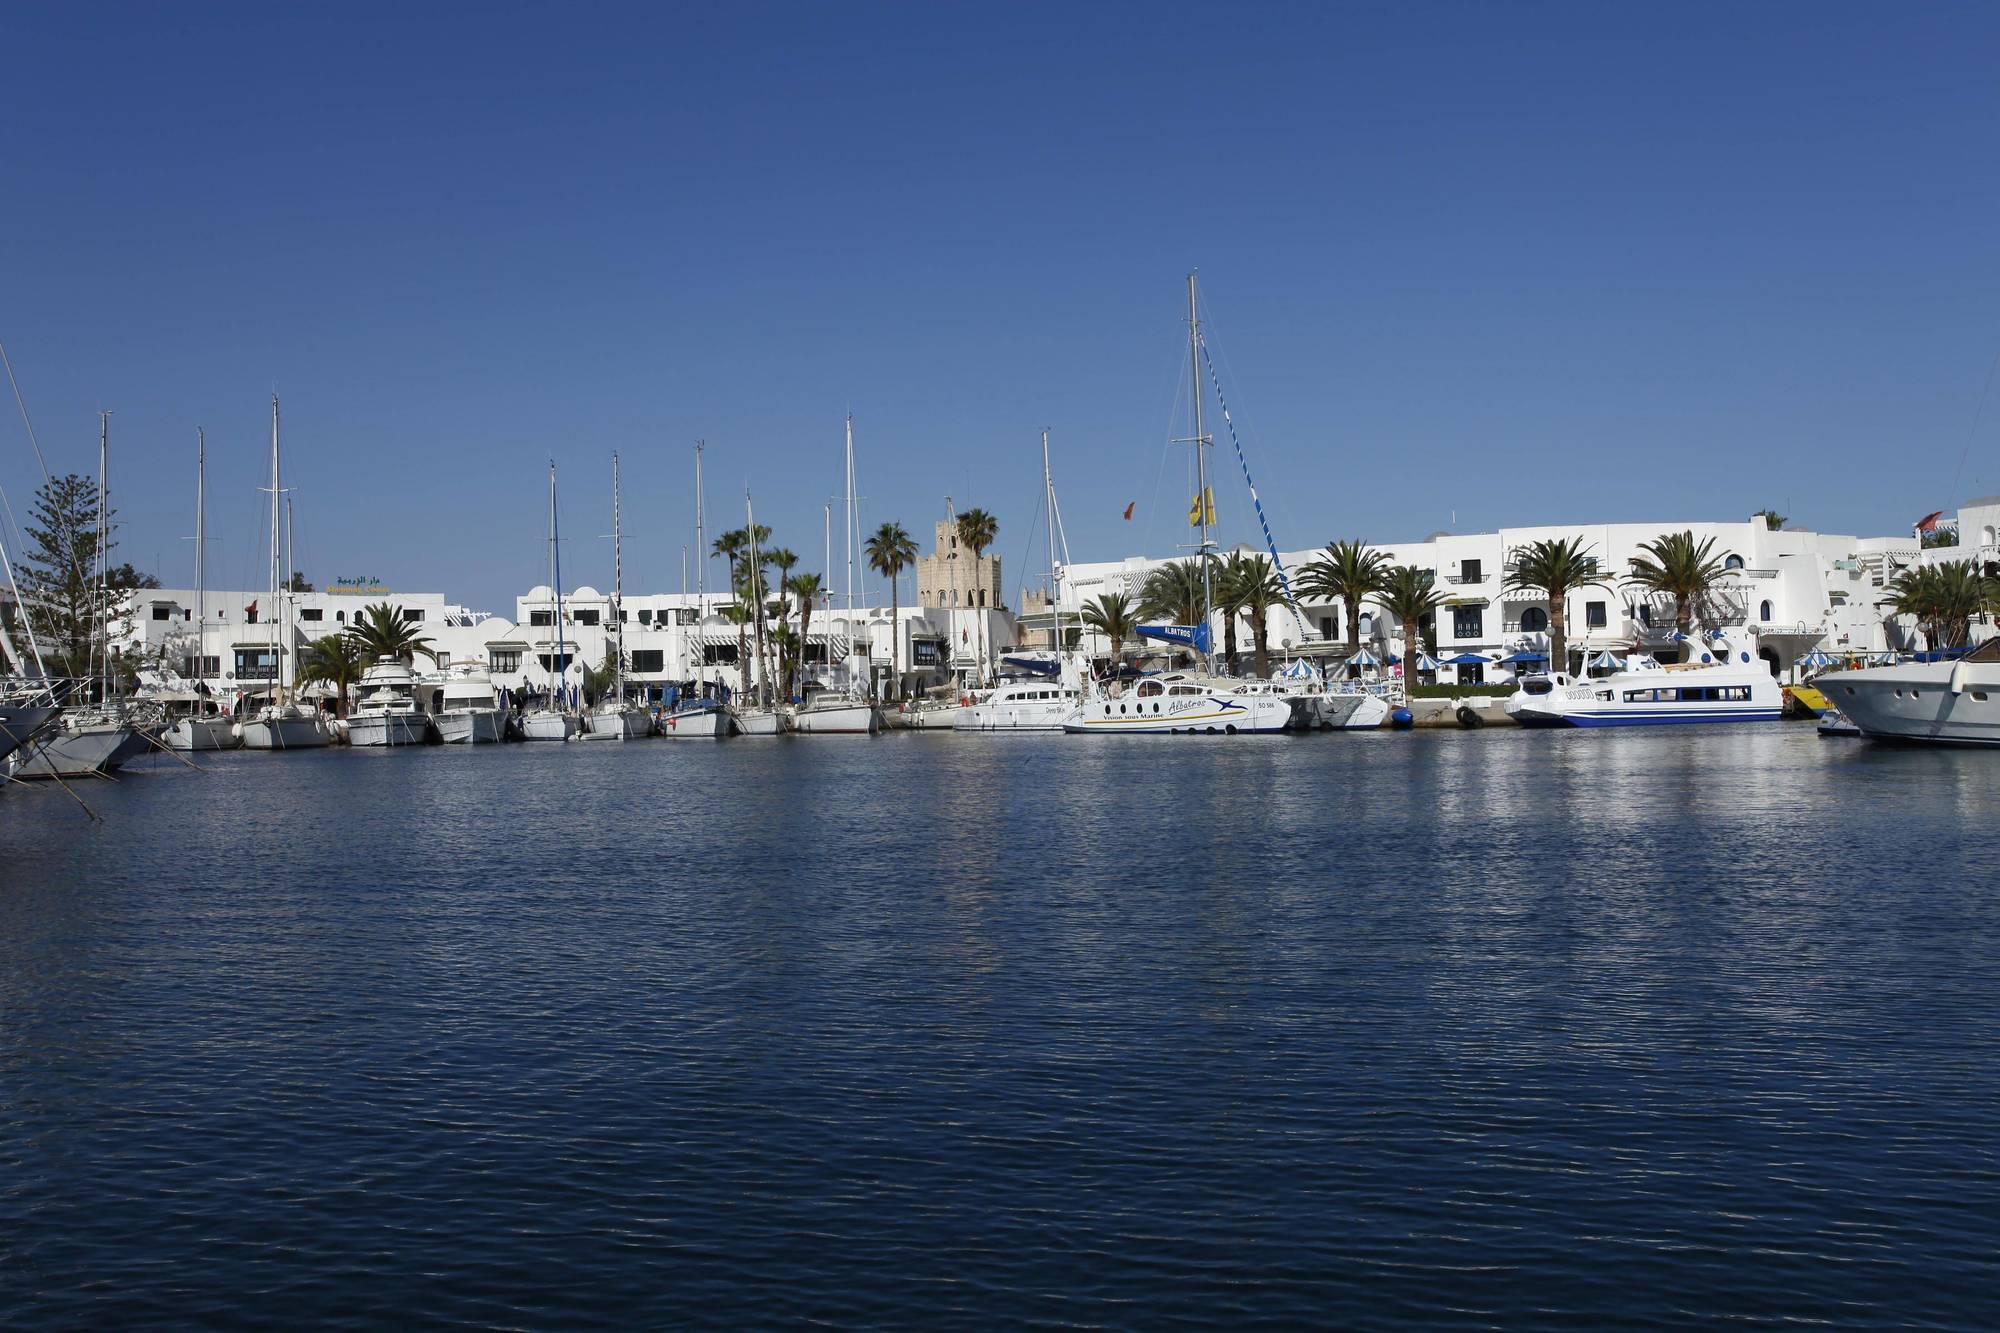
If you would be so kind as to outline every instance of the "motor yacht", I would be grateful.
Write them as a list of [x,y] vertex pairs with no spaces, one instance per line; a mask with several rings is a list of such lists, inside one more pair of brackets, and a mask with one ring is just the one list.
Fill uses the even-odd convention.
[[1521,725],[1531,727],[1599,727],[1699,723],[1731,723],[1779,720],[1783,710],[1782,688],[1758,660],[1751,658],[1742,662],[1715,661],[1672,664],[1617,672],[1595,679],[1576,679],[1562,673],[1529,676],[1505,703],[1504,710]]
[[357,688],[356,703],[345,720],[349,744],[358,747],[377,747],[423,745],[431,736],[430,717],[420,708],[416,695],[418,680],[408,665],[396,656],[383,656],[366,670]]
[[1235,686],[1197,678],[1192,673],[1179,672],[1148,677],[1115,695],[1094,685],[1064,721],[1063,729],[1070,734],[1198,734],[1209,735],[1280,734],[1294,727],[1294,711],[1289,700],[1279,695],[1254,692],[1237,693]]
[[1956,660],[1921,662],[1825,673],[1814,682],[1841,714],[1865,737],[1908,742],[1977,746],[2000,745],[2000,638],[1994,638]]
[[508,711],[485,669],[470,668],[456,671],[441,682],[430,686],[432,722],[442,742],[448,744],[480,744],[501,742],[506,736]]
[[1022,731],[1061,732],[1068,717],[1077,710],[1083,698],[1082,690],[1074,686],[1066,686],[1055,678],[1037,677],[1033,679],[1009,681],[973,696],[971,702],[960,707],[951,725],[954,730],[965,732]]

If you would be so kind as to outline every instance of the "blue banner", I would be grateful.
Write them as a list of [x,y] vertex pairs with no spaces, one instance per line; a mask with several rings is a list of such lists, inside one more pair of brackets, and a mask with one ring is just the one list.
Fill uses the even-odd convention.
[[1173,625],[1139,626],[1136,631],[1143,637],[1189,647],[1203,654],[1210,652],[1211,636],[1207,623],[1196,625]]

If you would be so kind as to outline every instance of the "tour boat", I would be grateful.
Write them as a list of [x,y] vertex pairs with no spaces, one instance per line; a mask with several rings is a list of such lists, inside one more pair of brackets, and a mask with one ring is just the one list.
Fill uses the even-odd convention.
[[1783,710],[1782,687],[1754,658],[1749,663],[1689,663],[1622,671],[1601,678],[1576,680],[1563,673],[1529,676],[1505,703],[1505,711],[1521,725],[1531,727],[1598,727],[1698,723],[1712,724],[1779,720]]
[[1098,687],[1090,690],[1064,721],[1063,730],[1071,734],[1206,734],[1210,735],[1277,734],[1293,729],[1294,715],[1291,703],[1279,694],[1246,693],[1202,683],[1186,672],[1146,678],[1115,696]]
[[1077,710],[1083,697],[1080,689],[1064,685],[1056,678],[1007,682],[973,697],[972,702],[961,707],[952,726],[954,730],[967,732],[1020,731],[1061,732],[1069,716]]
[[441,740],[447,744],[479,744],[500,742],[505,738],[508,712],[486,670],[474,668],[457,671],[442,682],[429,687],[432,693],[432,721]]
[[411,669],[397,656],[382,657],[365,671],[357,687],[357,702],[345,720],[349,744],[359,747],[374,747],[423,745],[430,737],[430,719],[421,709],[416,698],[417,680]]
[[2000,745],[2000,639],[1995,637],[1955,661],[1920,662],[1823,674],[1814,682],[1844,718],[1865,737],[1910,742],[1974,746]]

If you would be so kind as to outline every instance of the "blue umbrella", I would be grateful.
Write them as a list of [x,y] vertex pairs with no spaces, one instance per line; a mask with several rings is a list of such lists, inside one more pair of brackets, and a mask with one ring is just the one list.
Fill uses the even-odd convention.
[[1825,668],[1833,665],[1833,660],[1828,654],[1816,648],[1798,661],[1797,666],[1809,670],[1816,670]]
[[1487,665],[1491,663],[1491,659],[1475,653],[1463,652],[1444,660],[1444,665],[1460,666]]
[[1363,648],[1359,653],[1348,659],[1349,663],[1357,666],[1368,667],[1379,666],[1382,662],[1369,649]]
[[1500,665],[1506,665],[1544,662],[1548,660],[1545,655],[1529,651],[1522,651],[1500,659]]

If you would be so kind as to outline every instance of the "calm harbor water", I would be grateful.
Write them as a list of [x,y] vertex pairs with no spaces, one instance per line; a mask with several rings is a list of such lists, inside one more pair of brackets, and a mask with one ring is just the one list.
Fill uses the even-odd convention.
[[1820,741],[1807,726],[1578,733],[1433,733],[1236,741],[918,736],[204,757],[205,774],[165,762],[83,791],[105,820],[90,827],[58,791],[0,790],[0,1324],[393,1322],[1230,1325],[1990,1325],[2000,1298],[2000,757]]

